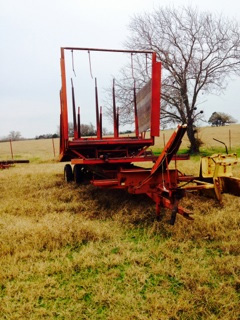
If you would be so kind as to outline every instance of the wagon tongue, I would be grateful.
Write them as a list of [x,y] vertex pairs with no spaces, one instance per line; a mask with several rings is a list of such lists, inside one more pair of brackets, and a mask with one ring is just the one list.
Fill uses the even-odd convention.
[[187,128],[187,125],[179,125],[172,135],[162,152],[156,162],[152,169],[151,174],[152,175],[160,170],[165,170],[172,159],[177,152],[181,144],[182,140]]

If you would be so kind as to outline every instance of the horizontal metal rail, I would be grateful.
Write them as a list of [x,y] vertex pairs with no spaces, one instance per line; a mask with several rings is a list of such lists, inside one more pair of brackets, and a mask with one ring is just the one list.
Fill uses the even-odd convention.
[[111,164],[117,164],[130,163],[139,162],[152,161],[156,161],[157,157],[152,156],[150,157],[135,157],[113,158],[105,159],[95,158],[91,159],[91,158],[86,159],[82,159],[76,158],[71,160],[71,164],[73,165],[77,164],[94,165],[110,163]]
[[27,160],[0,160],[0,164],[8,164],[23,163],[28,163],[31,161]]
[[139,53],[151,54],[155,51],[147,50],[133,50],[115,49],[108,49],[92,48],[88,48],[70,47],[63,47],[64,50],[71,50],[88,51],[106,52],[110,52],[127,53],[134,53],[138,54]]

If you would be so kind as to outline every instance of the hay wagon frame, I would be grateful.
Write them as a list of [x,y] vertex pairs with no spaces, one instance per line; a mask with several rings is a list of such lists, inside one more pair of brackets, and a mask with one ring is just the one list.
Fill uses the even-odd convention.
[[[170,169],[169,165],[172,160],[187,159],[176,155],[187,127],[185,125],[179,125],[167,143],[159,157],[155,156],[148,148],[154,145],[155,139],[160,133],[161,62],[157,60],[157,54],[152,51],[118,50],[87,48],[64,47],[61,50],[61,80],[62,84],[60,92],[60,161],[68,162],[64,168],[64,176],[67,183],[73,180],[77,183],[90,183],[97,187],[124,189],[133,194],[147,194],[156,204],[156,216],[159,221],[161,217],[161,208],[167,208],[171,210],[170,224],[174,225],[178,213],[187,219],[193,220],[190,211],[181,207],[178,202],[185,194],[186,190],[193,190],[214,189],[218,199],[221,192],[218,177],[213,176],[211,181],[205,181],[203,177],[186,176],[178,171],[177,167]],[[140,88],[136,88],[135,79],[132,85],[132,95],[135,129],[134,135],[128,136],[119,135],[119,109],[116,102],[115,83],[113,78],[112,94],[113,136],[104,136],[102,131],[102,107],[99,108],[97,79],[95,77],[95,102],[96,124],[96,135],[91,137],[81,136],[80,107],[77,112],[75,102],[75,93],[73,83],[71,79],[71,96],[73,127],[73,138],[69,137],[68,103],[67,75],[65,63],[65,51],[71,51],[72,55],[77,51],[86,51],[90,56],[90,52],[103,52],[111,54],[123,53],[131,56],[136,55],[145,55],[147,59],[151,61],[151,75],[149,81]],[[150,170],[136,164],[140,163],[151,163]]]

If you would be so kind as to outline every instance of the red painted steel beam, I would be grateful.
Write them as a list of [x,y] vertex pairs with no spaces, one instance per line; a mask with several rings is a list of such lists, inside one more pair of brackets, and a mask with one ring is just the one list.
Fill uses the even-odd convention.
[[161,87],[160,89],[161,83],[161,63],[156,61],[156,55],[155,51],[152,55],[152,91],[151,112],[151,135],[152,137],[157,136],[159,136],[160,132],[160,93]]
[[114,179],[105,179],[103,180],[92,180],[91,183],[92,184],[95,186],[100,187],[114,187],[119,185],[119,184],[118,180]]
[[62,82],[61,95],[61,134],[62,139],[60,147],[60,151],[63,155],[66,149],[66,143],[68,140],[68,116],[67,97],[66,78],[65,63],[64,52],[64,48],[61,48],[61,61],[60,59],[61,67],[61,78]]
[[156,171],[161,170],[165,170],[167,166],[170,162],[180,147],[183,136],[185,133],[187,128],[185,124],[181,126],[179,125],[178,127],[173,133],[168,142],[164,148],[157,161],[153,167],[152,170],[151,174],[153,175]]
[[[166,208],[172,210],[174,209],[174,206],[170,199],[167,198],[157,194],[158,193],[147,193],[148,196],[160,207]],[[181,215],[185,218],[189,220],[195,220],[189,215],[191,215],[194,213],[189,210],[186,209],[179,205],[177,207],[177,213]]]
[[136,83],[134,79],[134,108],[135,124],[135,131],[136,137],[139,137],[139,126],[138,119],[137,106],[136,91]]
[[106,52],[124,53],[134,53],[139,54],[143,53],[147,54],[151,54],[154,52],[150,50],[132,50],[114,49],[109,49],[93,48],[89,48],[71,47],[64,47],[61,49],[70,50],[88,51]]
[[76,116],[76,112],[75,99],[75,95],[73,81],[71,77],[72,94],[72,105],[73,121],[73,125],[74,135],[74,139],[77,139],[78,137],[77,125]]
[[108,163],[109,164],[120,164],[137,162],[154,161],[156,160],[156,157],[133,157],[129,158],[126,157],[122,158],[112,158],[104,160],[102,159],[97,158],[91,159],[83,159],[77,158],[71,159],[71,163],[74,164],[78,164],[95,165],[93,164],[99,165]]
[[118,130],[118,115],[116,105],[115,88],[115,79],[113,79],[112,90],[113,107],[113,115],[114,131],[114,138],[118,138],[119,135]]
[[103,139],[99,140],[95,138],[83,138],[80,140],[69,141],[69,146],[71,147],[76,146],[86,146],[86,147],[90,145],[93,146],[110,145],[114,145],[118,146],[121,145],[126,148],[128,146],[134,145],[137,146],[141,147],[143,144],[144,148],[146,146],[151,146],[154,140],[150,139],[142,139],[130,138],[126,138],[122,137],[118,139],[112,138],[108,138],[104,137]]
[[97,78],[95,78],[95,98],[96,114],[96,125],[97,135],[97,139],[100,139],[101,137],[100,123],[99,114],[99,108],[98,95]]

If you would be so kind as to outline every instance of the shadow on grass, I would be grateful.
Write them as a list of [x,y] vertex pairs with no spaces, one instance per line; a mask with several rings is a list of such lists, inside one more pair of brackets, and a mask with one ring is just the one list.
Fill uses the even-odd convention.
[[124,190],[108,189],[103,189],[97,188],[91,185],[86,185],[79,187],[79,200],[86,201],[90,211],[86,214],[89,214],[91,219],[100,219],[104,220],[109,219],[121,221],[124,223],[130,223],[134,225],[151,225],[156,218],[155,213],[155,205],[153,201],[145,195],[135,195],[127,193],[128,192]]

